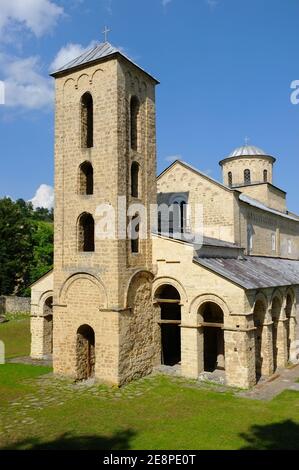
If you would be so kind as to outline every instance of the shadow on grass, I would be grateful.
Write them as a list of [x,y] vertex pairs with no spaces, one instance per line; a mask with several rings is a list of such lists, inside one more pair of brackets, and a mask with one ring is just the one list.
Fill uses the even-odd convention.
[[52,441],[46,442],[42,442],[37,438],[26,439],[1,448],[1,450],[130,450],[130,442],[136,433],[130,430],[116,432],[112,437],[94,436],[75,436],[69,433],[64,434]]
[[247,441],[248,445],[244,446],[239,450],[299,450],[299,425],[290,419],[282,422],[265,425],[256,425],[251,427],[249,433],[245,434],[240,434],[241,437]]

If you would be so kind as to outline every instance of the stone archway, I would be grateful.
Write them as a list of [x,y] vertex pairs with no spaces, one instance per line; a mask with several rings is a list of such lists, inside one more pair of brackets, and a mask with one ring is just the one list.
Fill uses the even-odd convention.
[[154,301],[160,306],[161,313],[159,322],[161,330],[161,364],[172,366],[181,363],[181,334],[180,330],[181,318],[181,302],[180,295],[176,288],[169,284],[166,284],[159,287],[155,293],[155,297]]
[[94,377],[95,369],[95,334],[93,329],[88,325],[81,325],[77,331],[76,346],[77,377],[77,380],[85,380]]
[[224,331],[224,315],[223,311],[219,305],[213,302],[207,302],[202,304],[198,312],[201,320],[201,325],[203,328],[204,371],[208,372],[212,372],[216,370],[225,370],[225,354]]
[[53,297],[51,296],[52,297],[48,297],[44,303],[43,308],[43,321],[44,325],[43,326],[43,354],[44,356],[48,356],[52,354],[53,352]]

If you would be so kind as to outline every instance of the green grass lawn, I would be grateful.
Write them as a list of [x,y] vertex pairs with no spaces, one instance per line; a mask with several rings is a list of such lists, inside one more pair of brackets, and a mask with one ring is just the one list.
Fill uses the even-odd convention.
[[[11,358],[21,356],[29,355],[30,351],[30,320],[28,316],[26,317],[19,315],[14,320],[12,319],[6,323],[0,324],[0,340],[4,342],[5,348],[6,358]],[[10,315],[9,318],[13,318]]]
[[218,392],[212,389],[199,388],[194,382],[176,378],[157,376],[142,379],[120,389],[107,387],[99,384],[88,387],[77,385],[66,379],[59,379],[52,376],[49,368],[17,364],[0,365],[0,449],[197,449],[299,449],[299,393],[294,391],[285,392],[270,402],[258,401],[236,397],[233,392]]

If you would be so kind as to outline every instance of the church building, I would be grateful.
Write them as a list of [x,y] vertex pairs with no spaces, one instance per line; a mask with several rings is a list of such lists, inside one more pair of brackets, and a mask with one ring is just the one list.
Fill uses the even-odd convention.
[[[156,177],[156,132],[155,89],[158,81],[107,42],[98,45],[55,72],[55,218],[54,269],[32,285],[31,356],[38,359],[53,357],[54,373],[82,380],[92,377],[110,384],[122,385],[148,374],[161,365],[172,367],[183,376],[196,379],[204,372],[220,374],[228,385],[246,388],[299,360],[299,315],[297,307],[299,299],[299,216],[287,210],[285,191],[273,184],[275,157],[247,143],[220,161],[224,182],[218,182],[183,161],[176,161]],[[101,237],[99,227],[103,207],[114,210],[117,228],[114,237]],[[154,207],[158,207],[155,228],[149,219]],[[169,209],[169,219],[161,215],[161,206]],[[137,237],[129,237],[132,226],[137,233]],[[199,234],[197,220],[201,221]],[[140,216],[144,208],[145,219]]]

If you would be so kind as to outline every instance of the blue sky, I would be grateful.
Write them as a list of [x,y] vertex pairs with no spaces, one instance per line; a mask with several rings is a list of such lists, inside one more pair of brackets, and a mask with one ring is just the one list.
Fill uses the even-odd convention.
[[[176,155],[217,179],[221,178],[218,162],[236,147],[243,144],[246,136],[250,137],[250,143],[258,146],[277,157],[274,183],[288,191],[289,209],[299,212],[298,185],[299,126],[299,106],[291,103],[291,83],[299,78],[298,46],[299,40],[299,0],[46,0],[1,0],[0,19],[0,79],[6,82],[6,105],[0,105],[1,164],[0,179],[0,196],[9,195],[14,198],[31,199],[41,184],[53,186],[53,79],[48,77],[50,65],[60,63],[95,42],[101,42],[103,25],[111,26],[110,43],[119,47],[161,81],[157,93],[158,171],[162,170]],[[49,188],[42,187],[41,197],[50,198]]]

